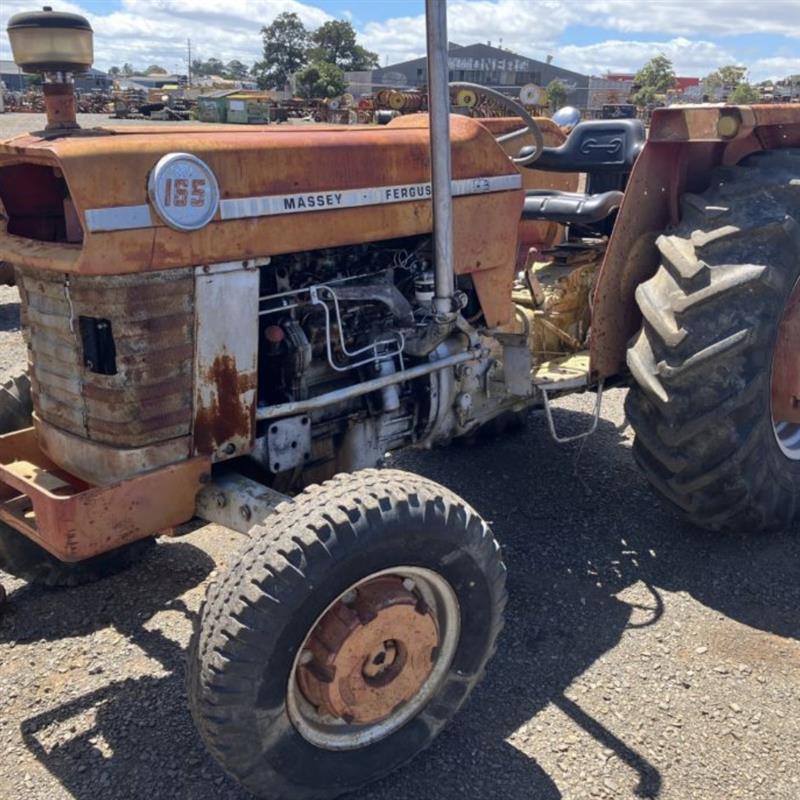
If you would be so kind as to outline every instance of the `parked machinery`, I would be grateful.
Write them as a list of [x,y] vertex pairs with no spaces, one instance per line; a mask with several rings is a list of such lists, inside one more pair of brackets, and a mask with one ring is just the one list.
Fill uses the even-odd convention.
[[[199,731],[214,757],[250,791],[269,798],[318,798],[340,794],[388,772],[425,747],[464,703],[496,646],[506,599],[504,565],[488,524],[465,501],[430,480],[393,470],[374,470],[388,450],[443,444],[527,407],[543,408],[555,439],[565,442],[549,409],[553,398],[576,391],[595,393],[596,413],[584,436],[596,429],[604,386],[631,385],[626,409],[637,432],[635,455],[655,489],[691,520],[714,530],[774,531],[795,519],[800,487],[800,236],[800,115],[794,106],[680,108],[656,111],[647,141],[639,120],[581,121],[568,136],[501,95],[492,97],[523,121],[448,116],[450,91],[497,95],[483,86],[447,86],[445,4],[428,0],[430,116],[401,116],[384,127],[220,130],[189,127],[79,131],[68,75],[91,62],[91,30],[84,18],[47,11],[14,16],[8,25],[19,66],[46,73],[47,130],[0,144],[1,258],[15,264],[31,371],[0,391],[0,568],[52,586],[98,579],[136,559],[156,535],[197,516],[245,532],[249,541],[210,589],[189,653],[189,700]],[[55,28],[63,45],[57,59],[46,47]],[[578,172],[586,174],[586,192],[577,192]],[[535,475],[516,478],[534,492]]]

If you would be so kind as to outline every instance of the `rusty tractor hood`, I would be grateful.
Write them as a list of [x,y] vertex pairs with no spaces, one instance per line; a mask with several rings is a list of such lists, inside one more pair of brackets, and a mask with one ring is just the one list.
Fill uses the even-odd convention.
[[[427,115],[414,115],[386,127],[270,126],[134,126],[103,129],[55,139],[31,134],[0,142],[0,194],[6,220],[0,239],[0,259],[24,266],[86,275],[123,274],[247,259],[425,233],[432,229],[430,193],[425,187],[430,179]],[[453,115],[451,124],[453,174],[456,211],[457,272],[469,272],[505,266],[514,247],[524,194],[519,173],[485,127],[475,120]],[[207,226],[190,232],[171,228],[156,211],[148,195],[148,178],[160,159],[170,153],[191,153],[212,170],[219,187],[220,204]],[[275,210],[288,197],[295,198],[289,209]]]

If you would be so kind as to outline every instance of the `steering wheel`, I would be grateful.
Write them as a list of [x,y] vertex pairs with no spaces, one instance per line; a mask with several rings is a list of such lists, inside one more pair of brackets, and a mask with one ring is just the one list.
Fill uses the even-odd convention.
[[495,137],[499,143],[509,141],[529,133],[534,138],[534,151],[523,156],[515,157],[511,156],[511,161],[519,166],[530,165],[540,157],[544,148],[544,142],[541,130],[532,116],[520,103],[496,90],[478,84],[466,82],[450,82],[449,87],[459,89],[468,89],[473,91],[477,94],[482,94],[490,97],[498,104],[521,118],[525,124],[523,128]]

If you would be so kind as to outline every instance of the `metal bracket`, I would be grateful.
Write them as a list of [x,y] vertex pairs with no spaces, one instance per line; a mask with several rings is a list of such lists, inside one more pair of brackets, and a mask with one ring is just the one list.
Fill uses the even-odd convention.
[[587,438],[595,433],[598,427],[599,423],[602,405],[604,386],[602,379],[597,386],[597,394],[592,423],[588,430],[579,434],[565,437],[559,436],[556,430],[552,414],[549,395],[546,389],[540,388],[543,398],[545,412],[550,432],[553,439],[556,443],[563,444]]

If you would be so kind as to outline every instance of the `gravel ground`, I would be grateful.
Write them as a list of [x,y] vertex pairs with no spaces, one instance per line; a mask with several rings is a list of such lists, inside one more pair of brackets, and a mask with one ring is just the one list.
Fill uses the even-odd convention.
[[[459,492],[491,521],[510,568],[508,622],[487,678],[458,718],[425,754],[401,771],[351,798],[355,800],[502,798],[513,800],[658,797],[667,800],[796,800],[800,793],[800,538],[797,530],[768,538],[710,536],[691,529],[657,503],[631,460],[631,430],[624,428],[622,389],[609,391],[599,432],[583,446],[552,444],[541,415],[531,413],[525,433],[484,445],[398,454],[392,465],[427,475]],[[11,600],[0,614],[0,798],[4,800],[230,798],[247,797],[209,760],[191,724],[184,693],[184,650],[206,585],[240,547],[241,538],[211,525],[179,539],[162,542],[143,563],[127,573],[89,587],[60,592],[31,588],[0,574]],[[16,290],[0,288],[0,382],[23,365]],[[592,399],[578,396],[559,402],[555,421],[567,433],[587,425]]]

